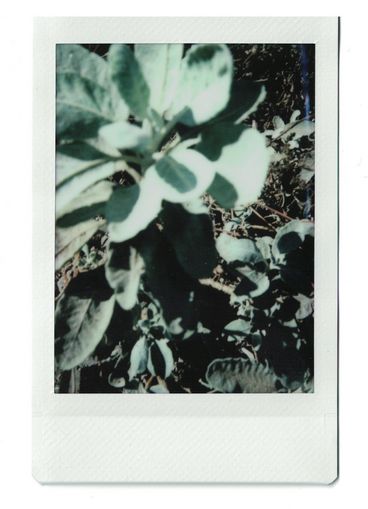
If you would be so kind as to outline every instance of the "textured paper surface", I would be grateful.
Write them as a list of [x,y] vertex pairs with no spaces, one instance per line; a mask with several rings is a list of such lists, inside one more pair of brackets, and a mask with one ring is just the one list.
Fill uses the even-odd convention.
[[[44,18],[35,20],[34,73],[34,260],[33,473],[40,482],[274,482],[329,483],[337,478],[337,99],[338,23],[336,18]],[[316,168],[315,321],[315,394],[221,395],[181,395],[53,394],[54,219],[54,138],[55,44],[65,42],[91,43],[122,42],[316,43]]]

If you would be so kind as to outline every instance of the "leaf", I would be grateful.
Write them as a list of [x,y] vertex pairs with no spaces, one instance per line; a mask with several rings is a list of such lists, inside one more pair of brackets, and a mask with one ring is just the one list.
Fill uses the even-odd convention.
[[183,44],[135,44],[135,56],[140,65],[145,80],[148,85],[150,93],[149,102],[151,108],[161,115],[170,107],[175,95],[179,81],[180,73],[180,68],[183,51]]
[[115,299],[104,278],[103,269],[97,269],[81,275],[70,283],[58,302],[55,311],[55,356],[57,367],[62,370],[72,369],[85,360],[95,349],[102,338],[111,318],[114,306]]
[[129,310],[133,308],[137,302],[137,297],[141,275],[144,273],[144,261],[134,248],[124,243],[118,244],[110,243],[107,255],[107,261],[105,267],[106,278],[110,286],[115,292],[116,300],[124,310]]
[[[202,133],[201,140],[196,149],[212,161],[212,168],[236,190],[237,198],[233,204],[230,200],[228,204],[238,207],[246,205],[257,200],[262,190],[268,172],[269,156],[265,143],[265,137],[257,131],[243,126],[235,126],[229,123],[222,123],[207,128]],[[225,186],[224,195],[228,197],[229,191]],[[217,195],[221,195],[221,191],[218,190],[219,182],[217,182]]]
[[197,125],[205,122],[212,118],[225,108],[230,98],[230,90],[233,74],[232,56],[226,45],[216,44],[198,44],[189,49],[182,63],[179,86],[169,114],[171,118],[180,113],[180,122],[189,126]]
[[224,332],[227,336],[228,341],[235,341],[244,339],[248,335],[250,335],[252,329],[252,325],[251,321],[247,321],[241,318],[234,320],[226,325],[224,329]]
[[215,199],[222,208],[229,209],[234,207],[237,200],[238,196],[237,192],[235,188],[232,184],[219,174],[216,174],[214,179],[212,183],[208,189],[208,193]]
[[266,96],[265,86],[260,83],[243,80],[233,82],[231,89],[230,99],[225,109],[218,114],[214,121],[229,121],[239,123],[247,119],[252,113],[256,111],[260,103],[263,102]]
[[76,198],[70,202],[66,208],[60,213],[60,217],[57,221],[57,225],[62,228],[73,226],[79,223],[94,219],[98,216],[105,216],[105,211],[106,203],[112,193],[113,185],[111,182],[103,181],[92,186],[83,192]]
[[155,340],[150,346],[147,366],[149,371],[153,376],[157,376],[163,379],[168,378],[174,368],[174,360],[172,352],[168,345],[168,340],[164,339],[159,340]]
[[136,376],[146,371],[147,367],[148,357],[148,347],[146,338],[142,336],[135,344],[131,352],[130,359],[130,367],[128,371],[129,379],[132,380]]
[[104,225],[105,221],[101,219],[99,220],[91,219],[91,220],[83,222],[67,228],[62,228],[56,227],[55,236],[55,270],[59,270],[82,246],[86,244],[89,239],[95,234],[100,227]]
[[258,297],[263,294],[269,289],[270,283],[268,275],[264,273],[253,270],[247,267],[237,267],[236,270],[242,275],[242,279],[236,288],[234,293],[238,296],[245,296],[254,298]]
[[166,203],[163,208],[162,217],[164,225],[164,231],[169,241],[173,245],[177,257],[181,265],[190,276],[197,279],[210,277],[217,263],[217,250],[216,252],[212,222],[207,211],[195,214],[189,212],[180,205],[175,205]]
[[154,175],[147,173],[139,184],[125,188],[121,187],[116,190],[111,197],[107,205],[106,214],[110,238],[114,242],[123,242],[136,236],[140,231],[144,230],[157,215],[161,208],[161,197],[157,189],[157,183]]
[[145,263],[145,272],[144,276],[145,286],[152,294],[161,306],[163,317],[168,325],[174,320],[182,319],[180,323],[184,330],[196,328],[197,320],[197,311],[191,296],[199,284],[187,274],[179,263],[174,250],[172,246],[162,233],[157,229],[156,225],[152,224],[132,240],[132,244],[137,250],[143,258]]
[[57,155],[56,160],[56,172],[62,179],[56,186],[56,202],[55,200],[56,215],[58,218],[62,214],[64,209],[87,188],[111,175],[115,172],[115,162],[109,162],[101,161],[84,162],[76,159],[61,155]]
[[242,262],[253,266],[258,263],[263,261],[263,257],[256,245],[255,242],[249,239],[244,239],[236,238],[228,234],[223,232],[218,237],[216,241],[216,247],[220,255],[226,262],[230,263],[236,261]]
[[206,380],[211,389],[224,393],[232,393],[236,392],[247,393],[268,393],[277,392],[275,385],[277,379],[273,372],[267,367],[259,363],[253,363],[247,359],[237,358],[226,358],[222,359],[216,359],[209,364],[206,374]]
[[155,166],[156,171],[161,178],[166,182],[173,187],[180,193],[184,193],[192,190],[196,185],[196,178],[192,172],[184,165],[179,163],[174,159],[168,155],[158,161]]
[[142,119],[146,117],[149,100],[150,91],[146,82],[139,64],[136,59],[133,53],[127,45],[117,44],[110,45],[108,56],[108,62],[110,70],[111,79],[115,84],[121,96],[129,108],[132,114]]
[[133,149],[141,148],[141,150],[146,148],[151,139],[150,134],[142,128],[130,123],[121,120],[120,122],[112,123],[101,128],[99,131],[100,136],[108,142],[112,146],[120,150]]
[[299,248],[302,244],[307,236],[314,237],[314,223],[306,220],[292,220],[278,230],[272,246],[272,254],[277,264],[278,263],[284,263],[287,254]]
[[145,180],[149,175],[152,179],[152,191],[161,194],[162,199],[175,203],[181,203],[188,202],[197,198],[203,194],[211,184],[214,178],[215,174],[211,164],[203,155],[194,150],[185,148],[183,145],[180,145],[171,151],[169,155],[165,156],[147,170]]
[[106,90],[96,83],[83,78],[74,73],[62,72],[58,72],[56,84],[56,134],[58,139],[84,139],[94,137],[102,125],[112,122],[114,118],[111,112],[111,103],[110,96]]
[[129,111],[127,107],[120,97],[117,91],[112,85],[109,74],[109,69],[106,60],[95,53],[89,51],[80,45],[74,44],[56,44],[56,65],[57,73],[73,73],[85,79],[97,84],[106,90],[110,98],[111,104],[111,113],[114,119],[127,119]]

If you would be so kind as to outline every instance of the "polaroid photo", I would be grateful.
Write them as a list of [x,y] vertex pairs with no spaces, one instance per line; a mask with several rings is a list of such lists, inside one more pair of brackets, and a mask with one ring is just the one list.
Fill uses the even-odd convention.
[[34,352],[33,375],[33,474],[42,483],[139,482],[332,483],[338,476],[337,377],[338,107],[338,45],[339,23],[337,18],[37,18],[34,27]]

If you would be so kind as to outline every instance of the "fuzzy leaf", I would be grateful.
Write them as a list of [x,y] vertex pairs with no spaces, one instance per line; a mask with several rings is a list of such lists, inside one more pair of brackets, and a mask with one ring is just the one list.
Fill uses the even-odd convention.
[[144,77],[150,91],[149,101],[151,108],[161,115],[169,108],[175,95],[179,80],[180,74],[180,67],[183,50],[183,44],[135,44],[135,56],[140,65]]
[[171,151],[169,156],[165,156],[146,171],[145,180],[150,174],[154,187],[154,192],[159,193],[163,199],[175,203],[181,203],[188,202],[197,198],[203,194],[211,184],[214,178],[215,174],[211,164],[203,155],[194,150],[185,148],[185,146],[180,145]]
[[199,44],[194,46],[187,52],[182,64],[179,86],[169,116],[172,117],[181,113],[180,122],[189,126],[197,125],[205,122],[212,118],[225,108],[230,98],[230,90],[233,74],[233,65],[231,53],[225,45],[217,44]]
[[112,81],[114,82],[121,96],[129,108],[132,114],[142,119],[146,117],[149,100],[150,91],[144,77],[140,66],[133,53],[127,45],[118,44],[114,44],[109,48],[108,61]]
[[137,297],[141,275],[144,271],[144,264],[143,260],[134,248],[124,243],[118,244],[111,243],[108,250],[107,262],[105,266],[106,278],[110,286],[115,292],[116,300],[124,310],[129,310],[133,308],[137,301]]
[[[264,136],[254,129],[247,128],[243,126],[235,126],[226,122],[206,128],[202,134],[200,144],[195,148],[206,156],[212,163],[213,170],[235,188],[237,198],[233,205],[237,207],[244,206],[257,200],[262,190],[268,172],[269,154],[266,148]],[[224,194],[228,196],[228,190],[225,186]],[[222,194],[217,190],[218,195]]]
[[107,205],[106,214],[109,225],[108,226],[110,237],[113,242],[123,242],[137,235],[140,231],[144,230],[157,215],[161,208],[161,197],[157,190],[157,182],[154,175],[147,173],[139,184],[126,188],[121,187],[116,190],[111,197]]
[[145,149],[150,140],[149,134],[143,129],[133,124],[121,120],[120,122],[112,123],[101,128],[99,131],[100,136],[104,139],[111,145],[119,150],[134,149],[138,148]]
[[94,350],[102,338],[111,318],[115,300],[100,268],[80,276],[71,282],[57,304],[55,314],[55,351],[56,363],[59,369],[64,370],[71,369],[85,360]]
[[262,364],[258,363],[253,363],[246,359],[238,358],[226,358],[222,359],[217,359],[211,362],[207,369],[206,376],[207,383],[211,388],[223,393],[232,393],[236,392],[247,393],[268,393],[277,392],[275,386],[276,378],[273,372],[268,368]]

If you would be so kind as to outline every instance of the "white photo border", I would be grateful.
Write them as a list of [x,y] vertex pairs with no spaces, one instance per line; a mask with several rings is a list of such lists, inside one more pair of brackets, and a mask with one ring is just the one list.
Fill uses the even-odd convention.
[[[33,475],[40,482],[165,482],[332,483],[338,476],[337,386],[338,300],[337,296],[338,236],[338,18],[190,18],[101,18],[36,18],[34,25],[34,120],[33,205]],[[55,44],[60,43],[113,43],[161,42],[288,43],[314,43],[316,50],[316,212],[315,251],[315,385],[313,394],[173,394],[167,395],[121,394],[54,394],[54,313],[55,85]]]

